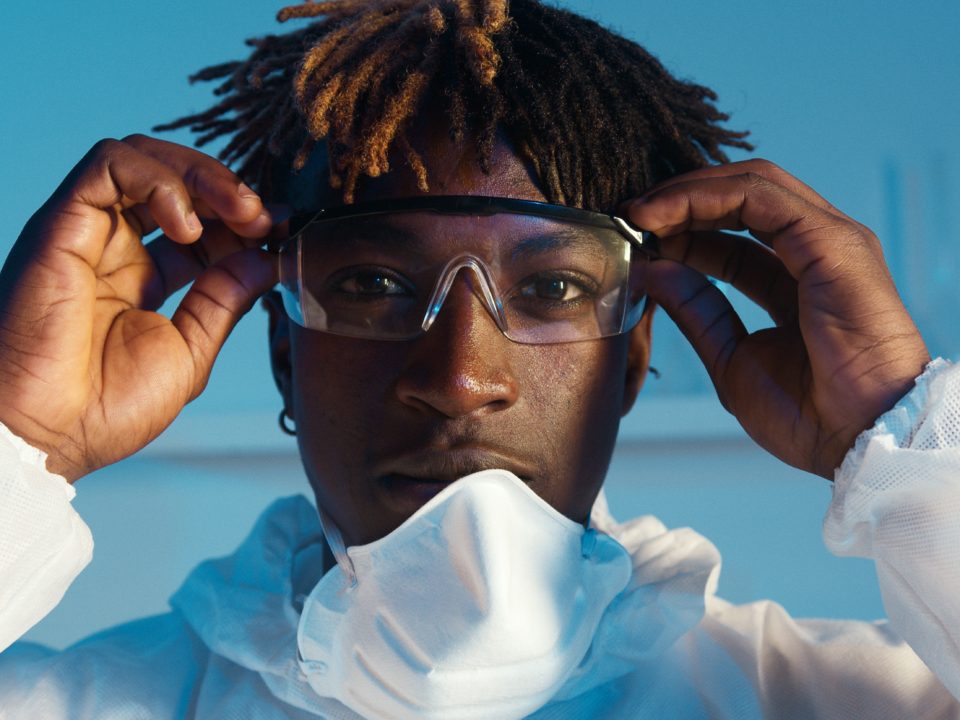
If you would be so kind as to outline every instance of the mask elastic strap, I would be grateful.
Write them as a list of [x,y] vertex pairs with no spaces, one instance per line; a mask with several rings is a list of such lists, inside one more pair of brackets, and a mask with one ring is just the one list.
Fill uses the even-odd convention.
[[356,585],[356,575],[352,561],[347,552],[340,530],[329,515],[325,512],[323,508],[318,506],[319,519],[323,533],[337,563],[352,585]]

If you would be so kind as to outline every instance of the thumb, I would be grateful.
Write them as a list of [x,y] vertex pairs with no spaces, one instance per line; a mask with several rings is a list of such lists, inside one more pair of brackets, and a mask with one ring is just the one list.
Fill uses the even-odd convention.
[[195,281],[180,303],[171,320],[185,341],[194,362],[194,383],[190,398],[195,399],[206,386],[215,358],[238,321],[252,306],[258,297],[277,283],[277,256],[259,249],[252,248],[234,253],[206,269]]
[[697,353],[709,374],[722,404],[731,411],[729,394],[724,378],[730,359],[739,344],[748,334],[740,318],[727,298],[705,275],[681,263],[666,259],[658,259],[649,265],[647,276],[648,295],[660,305],[677,325]]

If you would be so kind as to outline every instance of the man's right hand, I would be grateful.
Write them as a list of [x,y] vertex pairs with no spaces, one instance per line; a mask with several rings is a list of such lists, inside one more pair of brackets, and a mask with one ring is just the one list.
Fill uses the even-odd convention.
[[[42,208],[27,222],[0,274],[0,420],[12,431],[49,455],[47,468],[72,480],[134,453],[154,439],[205,386],[217,353],[236,322],[276,280],[275,258],[259,248],[273,224],[260,199],[220,162],[195,150],[142,136],[132,136],[122,141],[102,140],[82,159]],[[154,312],[173,291],[193,283],[170,319]],[[141,239],[159,227],[165,234],[145,247]]]

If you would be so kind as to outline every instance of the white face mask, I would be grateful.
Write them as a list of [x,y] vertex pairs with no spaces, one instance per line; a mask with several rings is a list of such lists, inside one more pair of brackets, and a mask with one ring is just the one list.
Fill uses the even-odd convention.
[[325,533],[339,563],[320,580],[305,601],[297,634],[302,669],[316,694],[336,699],[362,716],[379,720],[458,720],[523,718],[550,700],[585,657],[605,609],[627,584],[631,574],[630,556],[615,540],[563,517],[508,471],[488,470],[464,478],[444,489],[389,535],[371,544],[344,549],[336,528],[325,518]]

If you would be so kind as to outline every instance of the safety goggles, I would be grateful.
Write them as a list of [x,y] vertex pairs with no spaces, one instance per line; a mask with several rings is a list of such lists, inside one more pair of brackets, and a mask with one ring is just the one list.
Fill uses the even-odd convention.
[[549,344],[594,339],[623,333],[635,327],[643,311],[648,261],[657,254],[654,236],[634,228],[621,218],[569,207],[516,199],[474,196],[427,196],[338,207],[291,218],[289,235],[279,248],[280,291],[288,317],[305,328],[351,337],[384,340],[409,340],[426,332],[435,321],[456,279],[462,276],[507,339],[526,344]]

